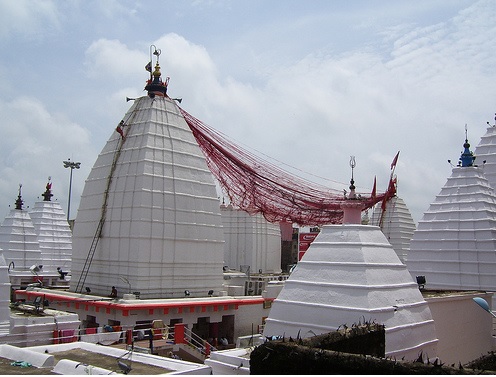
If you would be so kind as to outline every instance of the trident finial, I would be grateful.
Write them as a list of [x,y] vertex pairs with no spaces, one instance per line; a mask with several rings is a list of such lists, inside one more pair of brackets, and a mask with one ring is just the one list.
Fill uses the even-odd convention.
[[351,169],[351,177],[350,184],[349,189],[350,187],[350,193],[348,197],[350,199],[354,199],[355,197],[355,191],[354,178],[353,171],[356,165],[356,163],[355,156],[350,156],[350,164],[349,162]]

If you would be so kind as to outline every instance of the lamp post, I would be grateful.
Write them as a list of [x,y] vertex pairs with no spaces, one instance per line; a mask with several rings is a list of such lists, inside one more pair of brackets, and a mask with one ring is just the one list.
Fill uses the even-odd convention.
[[73,170],[75,169],[79,169],[81,163],[79,162],[72,162],[69,157],[68,161],[63,161],[64,167],[65,168],[70,168],[70,181],[69,188],[68,205],[67,216],[67,220],[69,223],[70,209],[71,196],[72,186],[72,182]]

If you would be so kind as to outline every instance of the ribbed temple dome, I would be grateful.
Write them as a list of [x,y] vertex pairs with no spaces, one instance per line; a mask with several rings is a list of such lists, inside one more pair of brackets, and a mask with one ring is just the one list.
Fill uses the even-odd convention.
[[369,225],[379,226],[386,237],[393,247],[400,260],[404,263],[409,249],[411,240],[416,227],[410,212],[403,199],[395,195],[387,204],[384,214],[380,205],[377,205],[374,210],[369,222]]
[[37,265],[41,264],[42,257],[37,235],[31,218],[28,212],[22,209],[12,209],[4,219],[0,227],[0,248],[8,266],[13,261],[17,270],[27,269],[33,265]]
[[404,357],[408,360],[416,359],[421,351],[433,358],[436,354],[437,341],[434,323],[428,306],[406,268],[401,262],[392,247],[378,227],[362,225],[326,225],[313,242],[286,282],[281,292],[274,302],[264,329],[264,336],[308,337],[332,331],[343,325],[350,326],[361,321],[373,321],[386,326],[386,354],[390,356]]
[[248,265],[253,273],[261,270],[265,273],[281,273],[281,233],[279,224],[270,223],[260,214],[251,215],[244,211],[238,209],[234,209],[231,205],[221,205],[220,210],[221,210],[225,242],[225,246],[224,261],[227,266],[236,267],[243,265]]
[[483,167],[484,174],[488,180],[492,187],[496,189],[496,126],[491,126],[487,128],[485,135],[483,135],[478,145],[475,150],[476,164]]
[[484,174],[485,168],[473,166],[469,167],[455,167],[446,183],[418,224],[417,229],[414,233],[407,258],[407,266],[413,276],[422,275],[426,277],[426,287],[430,289],[487,290],[492,291],[496,290],[496,199],[495,194]]
[[29,214],[32,220],[38,239],[42,259],[43,271],[55,273],[59,267],[66,271],[71,270],[72,246],[72,233],[67,220],[66,215],[59,202],[46,201],[37,201]]
[[[73,257],[71,290],[77,290],[77,285],[89,286],[94,293],[108,295],[112,286],[116,286],[120,292],[139,291],[142,298],[184,297],[186,288],[192,296],[206,295],[209,290],[219,291],[222,287],[223,237],[219,204],[212,175],[192,134],[174,101],[167,97],[157,96],[153,99],[147,96],[136,100],[97,158],[84,187],[73,233]],[[89,269],[85,267],[85,263],[95,241],[96,245]],[[98,225],[103,217],[102,237],[98,237]]]

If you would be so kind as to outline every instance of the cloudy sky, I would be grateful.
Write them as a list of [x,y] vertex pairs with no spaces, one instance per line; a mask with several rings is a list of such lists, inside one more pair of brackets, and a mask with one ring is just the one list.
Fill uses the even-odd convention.
[[376,175],[380,192],[386,189],[391,162],[397,151],[401,151],[396,169],[399,196],[404,199],[416,222],[421,218],[452,172],[447,160],[458,161],[468,125],[468,137],[474,150],[486,130],[486,122],[494,123],[496,91],[496,1],[420,0],[332,0],[234,0],[158,1],[68,0],[64,1],[0,0],[0,169],[0,221],[14,204],[20,182],[26,206],[32,206],[43,192],[48,176],[52,177],[54,197],[67,209],[70,169],[64,169],[62,160],[81,161],[81,169],[74,172],[70,218],[74,219],[85,180],[97,156],[130,106],[124,98],[142,96],[148,73],[144,70],[151,43],[161,49],[162,75],[170,77],[169,96],[183,98],[183,109],[249,150],[310,181],[340,189],[350,181],[350,155],[356,156],[355,180],[359,190],[369,192]]

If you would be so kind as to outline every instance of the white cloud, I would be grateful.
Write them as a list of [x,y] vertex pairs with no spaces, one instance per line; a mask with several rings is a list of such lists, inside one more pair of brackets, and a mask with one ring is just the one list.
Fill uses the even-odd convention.
[[87,68],[88,76],[93,79],[107,80],[109,78],[124,81],[136,72],[137,62],[143,62],[143,68],[146,64],[147,60],[146,54],[139,51],[131,50],[123,43],[117,40],[108,40],[102,38],[92,43],[86,51],[86,59],[85,64]]
[[40,34],[51,27],[59,28],[58,12],[55,4],[53,1],[7,0],[0,0],[0,39],[9,37],[12,34],[20,34],[25,36],[38,38]]
[[[262,23],[253,20],[231,29],[232,35],[219,35],[226,32],[222,25],[232,26],[235,21],[219,20],[217,6],[202,2],[202,15],[213,9],[210,19],[194,18],[200,25],[193,25],[188,17],[180,17],[183,32],[165,34],[151,42],[163,51],[160,60],[163,77],[170,76],[169,96],[184,98],[181,107],[246,148],[252,148],[285,164],[309,173],[306,177],[333,185],[335,180],[347,184],[350,178],[349,155],[356,155],[355,179],[359,188],[370,190],[374,175],[378,176],[379,189],[386,189],[390,163],[397,151],[401,151],[397,172],[400,184],[399,192],[418,220],[439,191],[451,171],[446,159],[457,160],[464,137],[464,124],[468,123],[472,145],[476,145],[485,128],[485,122],[494,111],[494,66],[496,62],[496,30],[493,24],[496,8],[491,0],[472,3],[455,17],[430,14],[440,6],[427,1],[414,9],[402,3],[393,7],[397,25],[383,26],[383,2],[364,23],[364,9],[339,12],[311,10],[302,13],[264,14]],[[149,58],[149,30],[130,40],[126,21],[137,22],[151,16],[142,14],[140,6],[108,2],[101,17],[112,24],[107,31],[101,24],[94,25],[98,32],[87,37],[83,75],[71,78],[73,87],[81,90],[71,103],[65,117],[59,117],[47,108],[56,108],[48,96],[42,102],[30,100],[21,107],[30,109],[27,119],[12,107],[15,101],[3,101],[2,110],[7,108],[28,146],[2,156],[31,160],[42,153],[31,140],[29,123],[43,118],[43,129],[50,130],[49,123],[62,124],[91,133],[91,142],[97,150],[92,151],[87,138],[71,149],[92,157],[92,161],[84,165],[87,169],[129,106],[124,98],[142,95],[148,73],[143,69]],[[28,165],[6,165],[4,170],[15,183],[19,180],[12,172],[17,169],[25,177]],[[205,27],[209,21],[215,24],[218,44],[213,46]],[[78,80],[85,80],[94,87],[90,94]],[[165,25],[179,25],[171,13]],[[55,166],[68,157],[65,153],[52,162]],[[38,134],[49,148],[54,141]],[[232,2],[232,9],[222,15],[235,15],[236,7]],[[432,16],[433,23],[419,18],[426,14]],[[18,84],[10,79],[6,84],[15,89]],[[60,145],[66,145],[69,141],[58,136]],[[75,73],[83,69],[74,62]],[[62,132],[64,127],[51,131]],[[177,5],[178,12],[185,8]]]
[[[93,155],[97,152],[92,148],[90,135],[88,131],[59,113],[50,113],[40,101],[29,97],[21,97],[8,102],[0,102],[0,111],[4,125],[0,145],[2,156],[0,163],[0,192],[10,198],[9,203],[13,204],[17,195],[17,183],[23,183],[23,195],[26,205],[33,205],[35,198],[39,197],[44,190],[48,176],[52,177],[54,192],[54,198],[65,204],[67,200],[68,180],[68,173],[63,167],[62,161],[72,157],[76,154],[89,154]],[[83,166],[80,173],[74,175],[78,183],[75,187],[82,187],[82,183],[89,172],[89,166]],[[79,202],[80,190],[76,188],[74,192],[75,202]],[[86,160],[86,165],[94,161]]]

